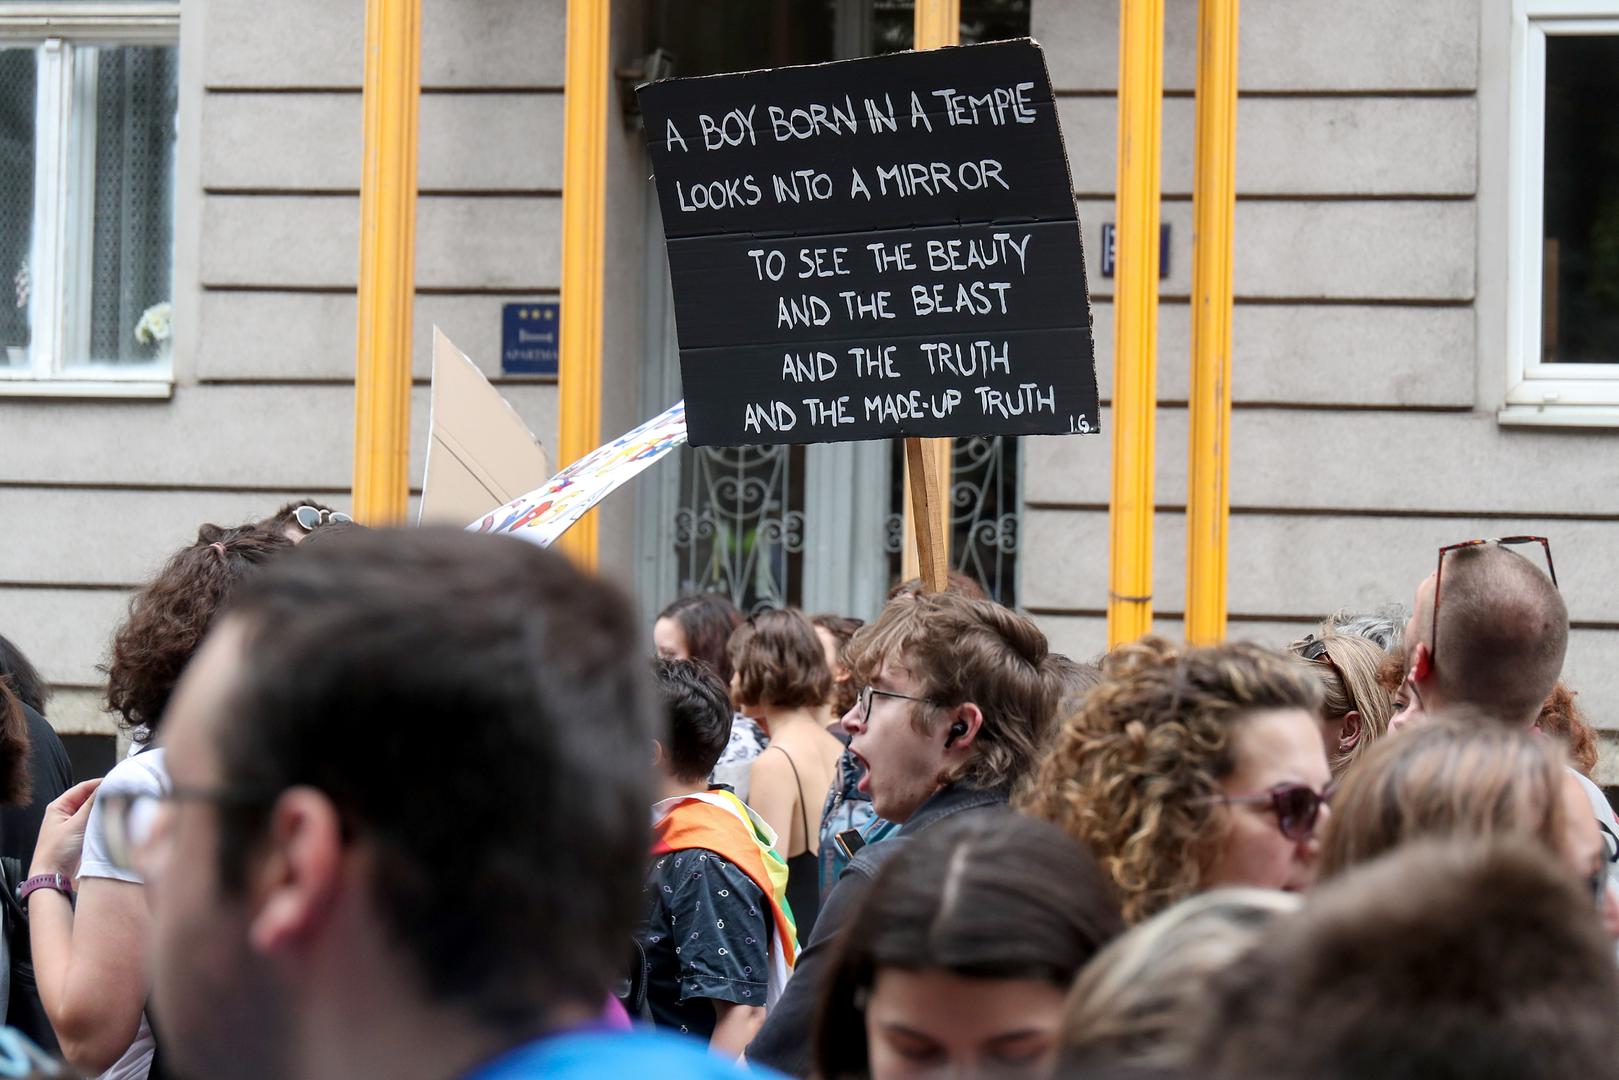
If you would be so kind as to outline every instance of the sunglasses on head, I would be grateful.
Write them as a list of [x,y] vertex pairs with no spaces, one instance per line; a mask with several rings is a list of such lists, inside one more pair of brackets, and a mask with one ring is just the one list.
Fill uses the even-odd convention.
[[1335,780],[1320,792],[1303,784],[1282,784],[1262,792],[1247,795],[1219,796],[1212,800],[1232,805],[1257,805],[1268,806],[1276,816],[1279,832],[1287,839],[1299,842],[1309,839],[1313,834],[1322,806],[1329,803],[1337,787]]
[[352,523],[352,517],[345,513],[327,510],[308,505],[297,507],[293,514],[296,523],[307,532],[311,532],[321,525],[331,523]]
[[1453,552],[1493,544],[1507,547],[1539,544],[1546,559],[1546,569],[1554,588],[1559,587],[1548,539],[1543,536],[1520,535],[1514,536],[1468,540],[1439,548],[1434,584],[1432,624],[1428,646],[1430,655],[1437,657],[1437,649],[1441,592],[1446,556]]

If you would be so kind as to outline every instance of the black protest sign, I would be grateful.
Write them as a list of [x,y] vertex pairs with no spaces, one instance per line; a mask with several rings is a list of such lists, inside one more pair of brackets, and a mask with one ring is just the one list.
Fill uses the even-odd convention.
[[650,84],[638,90],[668,245],[690,439],[694,445],[821,442],[879,438],[1092,432],[1100,427],[1081,237],[1063,143],[1041,49],[1031,41],[1017,41]]

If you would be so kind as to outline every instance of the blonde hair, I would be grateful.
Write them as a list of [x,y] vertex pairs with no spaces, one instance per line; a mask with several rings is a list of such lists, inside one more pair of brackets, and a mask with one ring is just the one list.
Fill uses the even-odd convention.
[[1556,852],[1563,830],[1563,785],[1566,780],[1566,756],[1557,741],[1488,721],[1469,709],[1452,709],[1376,746],[1349,775],[1333,801],[1319,863],[1319,876],[1323,881],[1417,838],[1493,838],[1505,835],[1528,836]]
[[1296,912],[1302,904],[1298,895],[1254,888],[1223,888],[1185,900],[1139,925],[1107,946],[1081,973],[1066,1002],[1061,1032],[1062,1061],[1077,1074],[1088,1067],[1113,1066],[1176,1070],[1190,1066],[1201,1017],[1211,1003],[1210,980],[1255,945],[1273,920]]
[[1387,733],[1393,711],[1393,697],[1379,681],[1379,674],[1388,653],[1367,638],[1333,632],[1329,623],[1316,633],[1291,643],[1287,648],[1321,684],[1324,696],[1323,715],[1327,721],[1339,721],[1351,711],[1358,712],[1361,720],[1361,733],[1354,746],[1343,752],[1333,745],[1326,747],[1334,776],[1342,775]]
[[1054,822],[1095,853],[1117,885],[1127,923],[1135,923],[1200,890],[1225,834],[1219,783],[1235,769],[1232,735],[1252,712],[1299,708],[1319,715],[1320,686],[1289,659],[1255,645],[1241,642],[1180,651],[1162,639],[1150,638],[1115,650],[1103,660],[1104,679],[1087,697],[1082,707],[1062,724],[1035,777],[1017,801],[1026,813]]

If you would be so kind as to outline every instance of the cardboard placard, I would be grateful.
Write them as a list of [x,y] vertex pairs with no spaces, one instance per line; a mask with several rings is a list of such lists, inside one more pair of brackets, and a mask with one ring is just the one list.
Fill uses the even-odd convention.
[[898,437],[1059,434],[1100,431],[1091,328],[1079,223],[1053,97],[1040,47],[1026,40],[648,84],[638,90],[665,228],[692,445],[803,443]]
[[543,447],[518,414],[476,366],[435,325],[429,439],[419,522],[462,524],[534,487],[551,473],[551,466]]

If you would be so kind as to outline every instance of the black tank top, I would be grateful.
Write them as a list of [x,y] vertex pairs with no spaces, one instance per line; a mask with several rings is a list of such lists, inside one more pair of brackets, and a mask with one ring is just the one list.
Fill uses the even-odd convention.
[[[792,756],[778,745],[766,748],[778,750],[788,761],[794,776],[797,796],[800,806],[806,841],[806,851],[786,860],[789,874],[786,892],[801,948],[809,940],[820,907],[819,861],[811,843],[816,834],[810,823],[801,780]],[[789,837],[784,846],[791,843]]]

